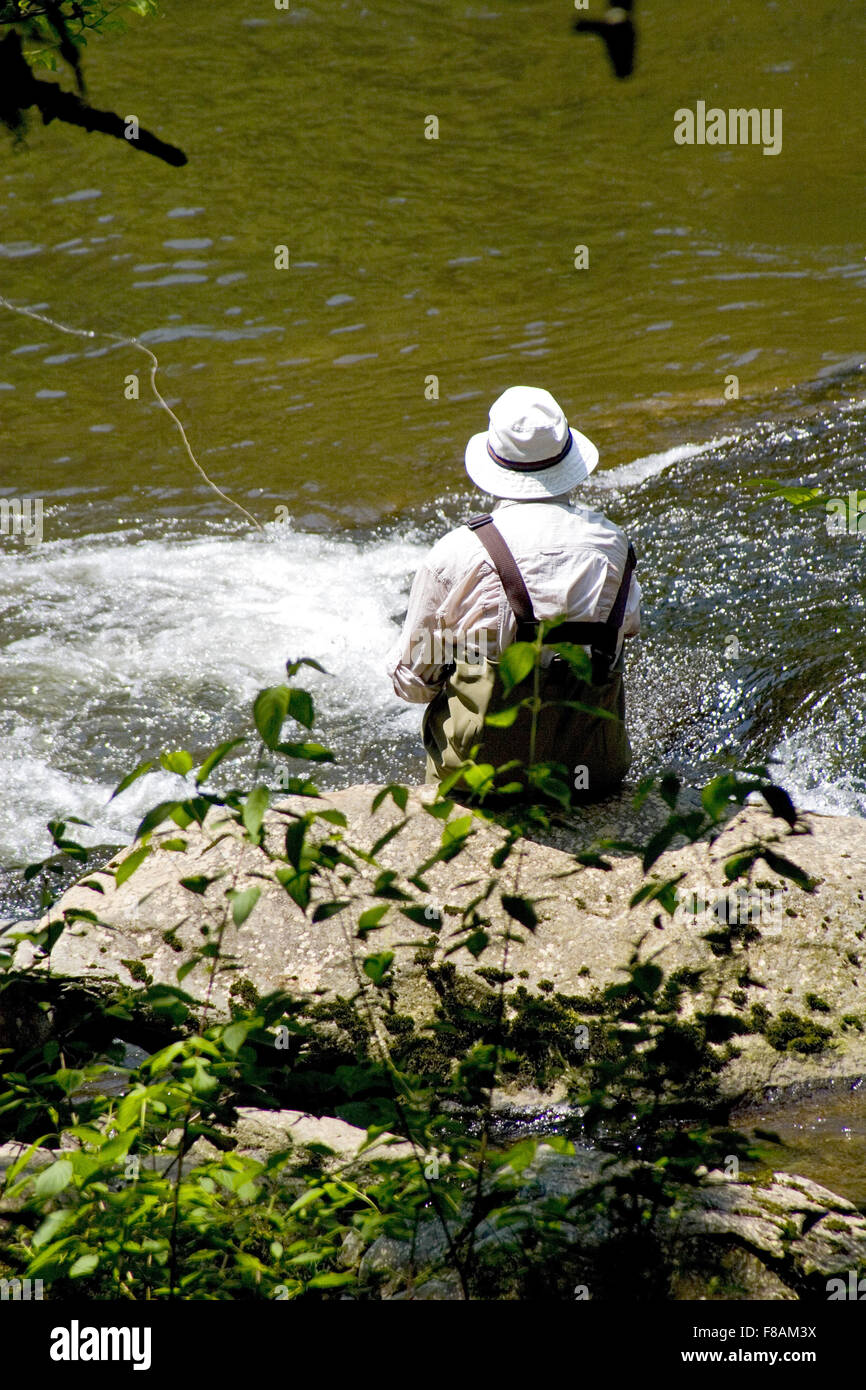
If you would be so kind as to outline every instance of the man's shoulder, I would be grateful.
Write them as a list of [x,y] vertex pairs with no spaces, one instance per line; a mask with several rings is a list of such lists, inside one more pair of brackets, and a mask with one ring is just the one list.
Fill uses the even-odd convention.
[[624,543],[628,539],[623,529],[602,512],[589,507],[577,506],[574,510],[574,516],[576,529],[607,539],[612,538],[620,538]]
[[[601,512],[585,506],[575,505],[551,509],[536,504],[511,506],[494,511],[493,518],[516,554],[523,558],[540,550],[560,550],[570,554],[577,548],[613,552],[617,562],[625,553],[627,538],[623,530]],[[465,523],[452,529],[436,541],[427,557],[427,567],[446,582],[462,575],[478,561],[487,561],[486,551]]]
[[456,567],[465,567],[466,561],[473,556],[473,535],[466,525],[462,524],[448,532],[437,540],[428,555],[428,566],[441,575],[448,575]]
[[535,503],[494,512],[494,519],[498,521],[502,518],[503,528],[512,532],[515,537],[542,544],[546,542],[552,546],[597,545],[606,548],[619,541],[624,545],[626,541],[625,532],[602,512],[578,503],[551,506]]

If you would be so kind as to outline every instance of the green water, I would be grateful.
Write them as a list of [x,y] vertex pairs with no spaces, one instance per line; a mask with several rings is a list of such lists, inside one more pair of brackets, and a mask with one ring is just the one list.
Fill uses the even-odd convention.
[[772,1170],[799,1174],[828,1187],[862,1209],[866,1208],[866,1085],[861,1081],[852,1085],[841,1083],[822,1092],[787,1099],[782,1097],[779,1104],[758,1111],[745,1112],[736,1119],[737,1127],[750,1136],[754,1127],[778,1135],[781,1145],[771,1147],[759,1142],[766,1157],[766,1165],[758,1170],[763,1178]]
[[[374,522],[462,484],[462,448],[496,394],[517,379],[547,384],[601,447],[603,467],[773,413],[776,395],[851,357],[863,348],[863,114],[860,75],[866,12],[837,0],[642,4],[638,74],[626,83],[612,79],[599,41],[570,32],[575,11],[561,0],[526,3],[313,3],[282,12],[260,0],[166,0],[163,17],[87,47],[87,73],[94,102],[138,118],[187,151],[190,164],[177,171],[105,137],[34,125],[26,151],[6,160],[1,189],[4,293],[80,325],[150,335],[196,448],[218,482],[268,520],[280,502],[306,527]],[[142,366],[129,350],[82,356],[80,343],[3,316],[3,459],[0,485],[21,491],[70,489],[56,535],[187,513],[223,515],[185,461],[169,423],[150,403],[124,400],[124,375]],[[674,110],[697,103],[783,109],[783,152],[767,158],[759,147],[679,147],[673,142]],[[740,376],[740,401],[722,400],[727,374]],[[274,269],[274,246],[289,247],[291,269]],[[425,116],[439,117],[439,140],[425,140]],[[589,269],[573,268],[577,244],[589,247]],[[439,400],[425,399],[427,376],[438,376]]]
[[[190,163],[175,170],[115,139],[34,123],[26,146],[7,155],[0,185],[2,293],[82,329],[139,335],[160,357],[160,382],[212,479],[270,526],[264,538],[203,484],[147,386],[147,364],[131,347],[80,339],[0,310],[0,494],[45,499],[44,545],[0,535],[0,781],[19,799],[0,810],[0,864],[18,863],[44,846],[44,821],[61,806],[87,816],[141,752],[170,740],[207,744],[242,730],[254,689],[280,678],[286,655],[316,655],[332,674],[315,686],[323,734],[340,758],[336,781],[419,777],[417,719],[395,703],[381,668],[424,546],[476,507],[462,469],[463,446],[503,387],[521,380],[547,385],[602,449],[602,466],[583,493],[628,529],[639,551],[645,634],[633,647],[629,694],[636,774],[670,765],[697,778],[727,759],[781,758],[787,785],[811,807],[866,814],[866,546],[862,536],[828,537],[822,513],[799,513],[744,486],[764,476],[813,482],[833,496],[865,484],[863,154],[860,66],[866,11],[830,1],[640,4],[637,75],[613,79],[599,40],[571,32],[575,10],[565,3],[315,3],[282,11],[262,0],[166,1],[163,16],[87,46],[90,96],[184,147]],[[782,111],[782,152],[768,157],[761,146],[676,145],[674,112],[701,103]],[[103,842],[129,834],[131,818],[102,826]],[[575,269],[575,247],[588,247],[589,268]],[[288,248],[289,269],[275,268],[276,247]]]
[[[603,454],[583,499],[604,508],[635,539],[644,598],[643,638],[630,649],[629,700],[635,776],[667,765],[699,778],[727,760],[779,759],[784,783],[809,807],[866,815],[866,545],[862,536],[828,537],[822,513],[796,513],[745,485],[766,476],[812,482],[836,497],[865,484],[862,44],[866,12],[851,3],[641,3],[637,75],[615,81],[599,40],[571,32],[575,9],[564,3],[316,3],[281,11],[262,0],[166,1],[163,16],[87,46],[90,96],[185,148],[190,162],[176,170],[114,139],[33,123],[26,147],[8,153],[0,184],[0,293],[82,329],[139,335],[160,357],[160,382],[212,479],[269,526],[264,537],[205,486],[148,390],[146,361],[132,347],[74,337],[0,310],[0,495],[45,500],[44,544],[0,534],[0,820],[0,865],[18,864],[46,848],[44,822],[61,808],[98,821],[102,843],[124,840],[137,822],[103,815],[108,791],[140,755],[171,741],[204,746],[244,730],[254,690],[281,677],[286,656],[315,655],[332,673],[314,684],[323,735],[339,758],[327,781],[420,777],[417,713],[398,706],[381,668],[424,546],[478,507],[461,467],[464,445],[504,386],[523,380],[549,386]],[[768,157],[760,146],[677,146],[674,113],[701,103],[782,111],[782,152]],[[589,268],[575,269],[575,247],[588,247]],[[288,248],[289,269],[275,268],[275,247]]]

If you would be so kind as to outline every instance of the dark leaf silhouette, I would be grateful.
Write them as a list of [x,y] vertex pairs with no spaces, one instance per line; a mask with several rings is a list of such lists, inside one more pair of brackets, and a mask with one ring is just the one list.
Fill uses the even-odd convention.
[[[64,90],[57,84],[35,78],[24,56],[19,35],[12,29],[0,43],[0,122],[16,135],[22,135],[26,128],[25,112],[33,106],[39,111],[45,126],[55,119],[80,127],[89,132],[96,131],[126,140],[127,122],[119,114],[93,108],[80,96]],[[127,141],[133,148],[156,157],[176,167],[187,164],[187,156],[182,150],[162,140],[144,128],[139,127],[136,139]]]
[[609,7],[600,19],[582,19],[575,22],[575,31],[600,35],[603,40],[615,74],[619,78],[625,78],[633,74],[636,42],[636,31],[631,15],[634,6],[632,0],[626,0],[622,5]]

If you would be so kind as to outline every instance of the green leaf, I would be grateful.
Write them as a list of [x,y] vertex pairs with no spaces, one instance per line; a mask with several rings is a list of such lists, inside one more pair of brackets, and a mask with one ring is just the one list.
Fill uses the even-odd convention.
[[7,1169],[4,1175],[6,1187],[10,1187],[17,1176],[27,1165],[38,1149],[42,1146],[49,1135],[45,1134],[33,1141],[14,1161]]
[[558,1153],[568,1155],[575,1155],[575,1143],[563,1135],[549,1134],[544,1136],[543,1142],[548,1147]]
[[170,818],[182,807],[182,803],[177,801],[167,801],[159,803],[148,812],[139,824],[136,834],[136,838],[141,838]]
[[[414,905],[400,908],[401,914],[418,925],[425,926],[434,931],[439,929],[441,925],[441,920],[437,912],[432,908],[419,905]],[[359,922],[359,930],[358,935],[362,935],[363,931]],[[372,926],[366,930],[373,930]]]
[[245,1020],[233,1023],[224,1028],[222,1035],[222,1040],[228,1051],[236,1055],[244,1043],[249,1032],[257,1026],[254,1020]]
[[261,834],[261,829],[270,798],[270,793],[268,788],[264,786],[257,786],[250,792],[245,801],[242,810],[242,820],[250,839],[256,844],[260,844]]
[[499,672],[504,691],[508,692],[528,676],[534,667],[537,653],[533,643],[517,642],[507,648],[500,656]]
[[139,778],[151,770],[155,765],[154,760],[147,760],[140,763],[129,773],[124,777],[114,790],[110,799],[113,799],[135,782]]
[[685,877],[685,872],[672,878],[664,880],[650,880],[632,895],[629,905],[633,908],[643,902],[658,901],[672,917],[676,911],[678,904],[676,889]]
[[187,750],[178,750],[160,754],[160,764],[167,771],[183,776],[190,772],[193,766],[193,758]]
[[472,828],[473,818],[471,814],[447,822],[443,828],[441,839],[442,846],[447,847],[456,842],[463,842]]
[[323,674],[328,674],[326,670],[315,659],[309,658],[301,658],[297,660],[287,660],[286,665],[287,676],[291,679],[296,675],[301,666],[306,665]]
[[308,827],[308,822],[303,816],[288,825],[285,832],[285,838],[286,856],[289,862],[295,869],[299,869]]
[[537,1138],[531,1137],[520,1141],[504,1154],[504,1160],[512,1171],[519,1174],[525,1170],[534,1159],[540,1142]]
[[760,846],[754,846],[729,858],[724,865],[724,872],[726,880],[730,882],[748,873],[760,855]]
[[516,704],[508,707],[501,710],[492,712],[485,717],[485,724],[493,727],[502,728],[511,727],[516,720],[520,712],[521,704]]
[[736,788],[736,777],[730,773],[723,773],[710,781],[701,791],[701,802],[706,812],[714,821],[718,820],[725,810],[734,796]]
[[312,916],[312,921],[317,922],[325,920],[339,913],[349,906],[349,901],[335,901],[337,900],[318,904],[315,909]]
[[789,485],[767,478],[747,480],[746,486],[754,488],[760,488],[769,496],[781,498],[787,501],[795,507],[804,507],[822,505],[827,500],[826,495],[821,492],[820,488],[800,485]]
[[261,890],[257,885],[240,891],[230,889],[227,895],[232,902],[232,917],[235,924],[238,928],[246,921],[256,904],[260,896]]
[[99,1256],[96,1254],[83,1254],[76,1259],[69,1270],[69,1278],[76,1278],[84,1276],[92,1273],[99,1266]]
[[584,682],[592,683],[592,661],[582,646],[569,642],[554,642],[550,644],[555,652],[559,654],[568,664],[577,676]]
[[467,786],[474,792],[491,787],[494,780],[496,769],[492,764],[482,764],[473,764],[465,769],[464,778]]
[[511,917],[529,930],[534,932],[538,924],[538,919],[533,904],[529,899],[517,895],[501,894],[502,906]]
[[287,867],[277,869],[275,875],[277,880],[286,890],[302,911],[306,911],[309,904],[310,894],[310,873],[306,871],[298,872],[293,868]]
[[83,921],[97,923],[98,919],[97,915],[93,912],[89,910],[72,907],[63,910],[63,919],[68,926],[77,921]]
[[316,742],[306,741],[298,743],[279,742],[276,746],[275,751],[283,754],[288,757],[296,758],[320,763],[336,761],[333,753],[323,745]]
[[114,872],[115,886],[119,887],[130,878],[150,854],[151,850],[149,846],[142,846],[126,857]]
[[383,918],[389,910],[389,903],[384,903],[368,909],[362,913],[359,919],[357,935],[364,939],[368,933],[378,928]]
[[331,1288],[345,1285],[354,1281],[356,1276],[351,1272],[344,1273],[330,1272],[314,1276],[306,1287],[313,1288]]
[[307,729],[311,728],[314,721],[314,707],[311,695],[305,690],[289,688],[288,714]]
[[283,724],[288,716],[289,690],[284,684],[260,690],[254,702],[253,713],[256,727],[263,741],[268,748],[274,750],[279,741]]
[[67,1159],[61,1159],[42,1170],[36,1178],[34,1185],[34,1192],[37,1197],[47,1197],[56,1195],[65,1189],[73,1179],[73,1164]]
[[179,880],[181,886],[189,891],[198,895],[202,895],[211,884],[223,876],[223,872],[212,876],[204,874],[185,877]]
[[366,957],[363,963],[363,970],[377,987],[381,986],[389,971],[394,958],[394,952],[387,951]]
[[[36,1250],[52,1241],[58,1236],[60,1231],[74,1219],[75,1213],[71,1207],[56,1209],[48,1214],[40,1224],[33,1236],[32,1243]],[[7,1174],[7,1183],[11,1180]]]
[[203,784],[214,770],[230,752],[246,741],[239,737],[223,742],[213,749],[198,769],[195,780],[198,785]]

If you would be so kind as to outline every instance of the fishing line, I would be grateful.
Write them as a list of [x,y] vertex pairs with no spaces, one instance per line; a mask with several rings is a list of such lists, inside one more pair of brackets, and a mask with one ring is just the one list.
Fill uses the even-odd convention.
[[156,383],[156,375],[159,365],[156,355],[138,339],[104,330],[85,330],[64,324],[34,310],[13,304],[0,294],[0,305],[10,310],[65,333],[87,339],[106,338],[123,345],[131,345],[144,353],[150,360],[150,384],[156,399],[175,424],[190,460],[207,485],[225,502],[239,511],[260,531],[264,533],[264,527],[246,508],[232,499],[215,484],[199,463],[192,450],[183,424],[161,394]]

